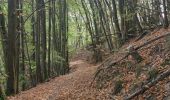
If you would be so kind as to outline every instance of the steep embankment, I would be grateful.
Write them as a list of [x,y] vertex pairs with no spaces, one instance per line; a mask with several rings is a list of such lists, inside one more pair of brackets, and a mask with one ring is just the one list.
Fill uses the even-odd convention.
[[[135,41],[136,39],[131,40],[128,44],[126,44],[121,48],[119,52],[116,53],[101,65],[96,73],[96,84],[101,88],[112,88],[112,91],[110,91],[110,97],[113,99],[120,100],[125,99],[135,93],[141,89],[145,88],[149,88],[147,91],[143,91],[135,96],[134,100],[169,100],[170,98],[170,77],[167,77],[161,81],[160,81],[156,84],[155,80],[163,73],[167,71],[169,76],[170,62],[170,37],[165,34],[169,35],[170,29],[157,29],[152,32],[140,40],[139,41]],[[129,55],[129,49],[128,51],[129,46],[131,47],[133,46],[141,56],[144,59],[140,62],[136,61],[132,56],[133,55]],[[149,84],[153,82],[154,83],[153,87],[149,87],[148,83]]]

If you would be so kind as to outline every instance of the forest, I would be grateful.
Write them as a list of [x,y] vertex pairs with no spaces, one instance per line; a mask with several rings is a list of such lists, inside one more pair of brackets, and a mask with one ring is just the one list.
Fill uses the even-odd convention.
[[0,0],[0,85],[0,100],[170,100],[170,30],[169,26],[170,20],[170,0]]

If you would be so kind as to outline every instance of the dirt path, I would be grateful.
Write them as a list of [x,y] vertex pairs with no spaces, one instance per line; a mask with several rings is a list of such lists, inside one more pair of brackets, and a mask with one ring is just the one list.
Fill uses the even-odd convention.
[[99,96],[103,94],[102,93],[94,88],[90,86],[93,79],[93,74],[95,73],[97,66],[92,65],[83,60],[78,60],[76,61],[70,63],[71,69],[71,73],[63,76],[57,77],[48,82],[38,85],[38,86],[27,91],[22,92],[14,97],[9,97],[9,100],[97,100],[104,100]]

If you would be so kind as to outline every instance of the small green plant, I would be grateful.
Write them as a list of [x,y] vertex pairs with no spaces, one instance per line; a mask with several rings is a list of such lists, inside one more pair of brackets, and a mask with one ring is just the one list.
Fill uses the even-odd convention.
[[170,49],[169,50],[170,46],[170,36],[167,36],[166,39],[165,50],[169,51]]
[[170,65],[170,59],[165,59],[165,61],[160,65],[164,67],[167,65]]
[[7,75],[1,72],[0,73],[0,100],[5,100],[6,96],[4,90],[5,92],[4,87],[3,85],[6,79]]
[[132,70],[133,68],[134,67],[132,62],[131,61],[127,61],[126,64],[126,68],[127,66],[128,70]]
[[120,93],[123,88],[123,81],[119,80],[115,82],[115,85],[113,93],[116,94]]
[[148,80],[152,80],[156,78],[158,74],[158,70],[154,68],[155,69],[153,69],[148,72],[148,77],[149,75]]
[[137,65],[135,70],[136,76],[137,79],[141,74],[141,73],[143,70],[141,65]]
[[137,84],[132,84],[130,87],[129,93],[134,93],[134,91],[136,91],[138,89],[139,85]]
[[0,100],[6,100],[6,96],[4,91],[5,91],[1,83],[0,85]]

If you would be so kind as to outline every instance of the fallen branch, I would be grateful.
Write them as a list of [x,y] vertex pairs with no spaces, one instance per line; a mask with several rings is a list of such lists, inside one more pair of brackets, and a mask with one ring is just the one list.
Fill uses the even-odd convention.
[[113,57],[111,56],[109,57],[104,61],[100,64],[98,68],[99,68],[94,75],[94,78],[92,82],[91,81],[91,86],[97,76],[100,72],[101,71],[103,70],[103,67],[105,64],[106,63]]
[[[170,32],[169,32],[167,33],[166,33],[163,35],[157,37],[148,41],[147,41],[141,45],[136,47],[135,48],[136,51],[145,46],[157,40],[167,36],[170,35]],[[129,52],[125,54],[122,58],[117,60],[118,61],[111,62],[110,66],[107,67],[110,67],[118,63],[126,58],[131,54]]]
[[124,100],[130,100],[139,95],[144,93],[145,91],[149,89],[153,86],[155,85],[160,81],[161,81],[167,77],[170,76],[170,69],[166,71],[160,75],[154,80],[150,82],[145,85],[144,85],[138,90],[134,93],[125,98]]
[[134,41],[136,42],[140,40],[146,36],[148,34],[153,34],[157,32],[161,29],[161,27],[157,27],[153,32],[148,31],[150,30],[146,30]]
[[170,35],[170,32],[166,33],[163,35],[157,37],[148,41],[147,41],[141,45],[135,48],[135,50],[137,50],[155,41],[167,36]]
[[[102,68],[101,69],[99,64],[99,66],[100,70],[99,68],[95,74],[94,80],[96,77],[100,72],[101,71],[106,68],[109,68],[115,65],[128,57],[130,54],[131,53],[127,52],[123,55],[124,56],[119,59],[118,60],[109,62],[110,64],[106,67]],[[141,45],[133,48],[136,50],[136,51],[145,46],[157,40],[167,36],[170,35],[170,32],[166,33],[160,36],[158,36],[153,39],[147,41]],[[110,56],[109,59],[105,60],[101,65],[102,66],[104,66],[105,63],[109,63],[108,62],[111,58]]]
[[140,33],[140,36],[134,41],[136,42],[140,40],[148,34],[152,32],[150,32],[145,30],[141,35]]

